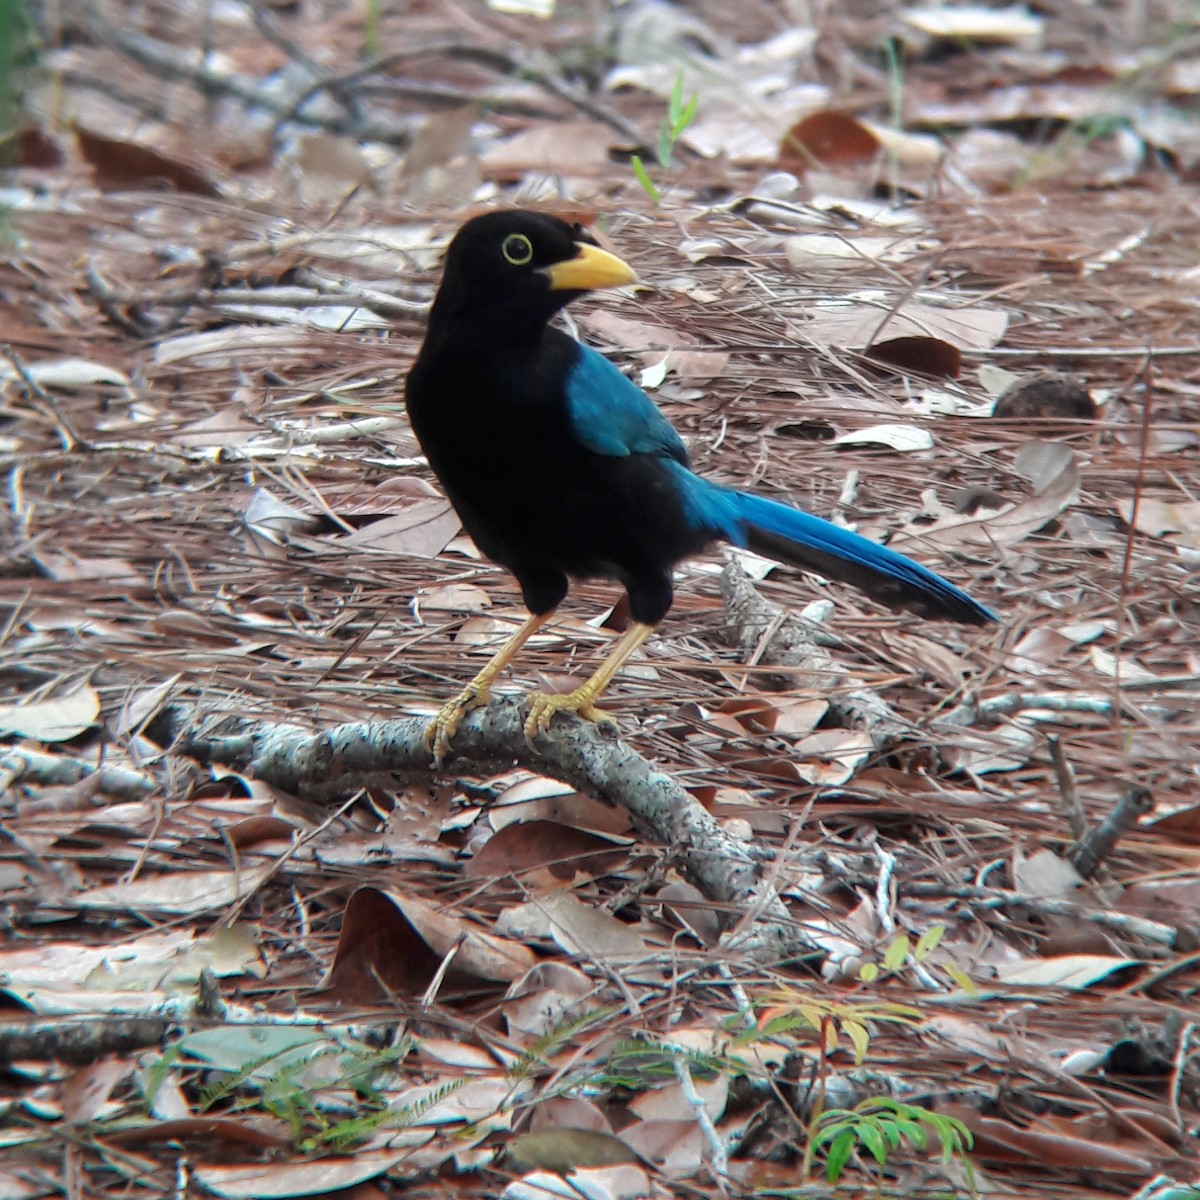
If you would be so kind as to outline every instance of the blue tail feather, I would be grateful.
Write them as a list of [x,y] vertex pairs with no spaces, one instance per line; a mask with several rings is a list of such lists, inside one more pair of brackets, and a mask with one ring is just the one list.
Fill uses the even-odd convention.
[[767,499],[719,487],[681,468],[690,517],[725,539],[765,555],[855,586],[888,607],[913,611],[919,615],[981,625],[997,619],[994,613],[945,579],[903,555],[813,515]]

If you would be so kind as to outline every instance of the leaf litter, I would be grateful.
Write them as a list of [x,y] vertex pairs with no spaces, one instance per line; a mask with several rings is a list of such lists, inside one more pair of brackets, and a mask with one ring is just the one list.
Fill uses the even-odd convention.
[[[89,1122],[81,1155],[99,1196],[128,1183],[112,1147],[137,1134],[139,1185],[171,1195],[183,1143],[196,1180],[216,1195],[284,1196],[469,1169],[455,1186],[490,1195],[567,1176],[596,1195],[669,1194],[671,1176],[708,1188],[795,1187],[817,1074],[829,1098],[920,1094],[969,1125],[978,1191],[1066,1197],[1134,1193],[1157,1176],[1194,1182],[1199,1084],[1192,1027],[1198,867],[1195,536],[1197,405],[1191,159],[1176,120],[1184,50],[1130,37],[1114,17],[965,8],[904,11],[907,57],[898,118],[872,37],[840,13],[783,31],[772,7],[610,14],[622,49],[594,91],[570,60],[590,19],[424,9],[381,16],[383,46],[430,45],[398,74],[368,69],[370,103],[339,107],[356,81],[326,80],[287,117],[265,76],[307,42],[322,63],[359,64],[362,28],[332,9],[310,25],[214,9],[207,103],[185,21],[147,21],[138,43],[97,9],[72,36],[72,96],[123,114],[105,145],[61,139],[61,162],[17,170],[13,252],[0,269],[8,352],[0,366],[7,481],[4,522],[4,884],[11,940],[0,954],[5,994],[26,1013],[0,1030],[24,1064],[6,1155],[34,1174],[62,1168],[45,1139],[57,1112]],[[731,651],[710,561],[680,570],[674,612],[609,698],[624,735],[748,844],[768,853],[790,912],[831,954],[826,972],[753,958],[739,947],[757,914],[722,911],[614,806],[531,772],[372,783],[334,806],[192,761],[150,737],[163,704],[313,727],[434,711],[522,615],[512,581],[479,559],[438,497],[387,485],[427,477],[396,413],[443,244],[468,206],[500,195],[604,219],[606,236],[658,291],[581,306],[579,322],[627,371],[647,370],[703,473],[799,503],[918,555],[995,606],[1004,625],[981,636],[920,626],[793,572],[772,569],[756,586],[781,613],[835,598],[832,654],[850,675],[820,684],[800,670]],[[613,588],[587,583],[502,681],[501,692],[588,670],[605,648]],[[986,416],[1002,385],[986,371],[1065,369],[1110,402],[1086,421]],[[654,132],[681,72],[699,110],[654,207],[620,159]],[[819,1028],[766,1029],[767,999],[786,986],[866,1032],[867,1088]],[[784,133],[829,108],[834,79],[855,79],[868,154],[823,116],[819,162],[780,162]],[[1118,830],[1096,877],[1071,865],[1136,784],[1151,790],[1152,813]],[[849,689],[883,698],[905,737],[835,723]],[[887,1159],[898,1187],[915,1196],[933,1163],[903,1143]],[[874,362],[854,352],[902,336],[940,343],[922,358]],[[580,1126],[643,1157],[605,1168],[569,1135]],[[113,1071],[69,1064],[78,1026],[97,1032]],[[60,1019],[48,1054],[22,1041],[31,1017]],[[136,1073],[172,1099],[146,1110],[121,1083]],[[1121,127],[1085,123],[1124,102],[1130,69],[1140,89]],[[889,1003],[916,1007],[914,1027],[854,1014]],[[564,1152],[551,1164],[519,1143],[541,1130]],[[257,1143],[249,1137],[269,1112],[286,1117]],[[937,948],[919,960],[911,948],[941,927]]]

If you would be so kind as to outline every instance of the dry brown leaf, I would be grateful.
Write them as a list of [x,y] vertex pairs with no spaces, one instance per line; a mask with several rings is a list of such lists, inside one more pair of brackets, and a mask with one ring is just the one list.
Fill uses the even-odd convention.
[[301,132],[295,135],[279,163],[281,193],[292,203],[305,207],[337,205],[357,189],[370,184],[371,174],[364,152],[354,139],[318,130]]
[[1079,462],[1069,448],[1059,445],[1054,460],[1055,474],[1042,476],[1045,489],[991,516],[954,516],[940,519],[925,526],[911,524],[892,538],[889,545],[902,553],[921,553],[921,546],[941,549],[1002,547],[1016,544],[1057,516],[1077,500],[1080,484]]
[[604,310],[594,310],[581,316],[580,325],[590,332],[625,350],[640,350],[650,348],[673,349],[695,346],[700,341],[697,337],[676,327],[670,327],[624,316]]
[[477,612],[490,608],[492,603],[488,593],[478,586],[470,584],[451,584],[419,591],[417,597],[417,602],[421,609],[431,611]]
[[184,425],[174,436],[174,441],[181,446],[199,449],[211,449],[244,446],[254,438],[263,434],[261,427],[249,421],[236,407],[224,407],[206,418]]
[[1051,674],[1050,668],[1061,660],[1066,653],[1075,647],[1076,643],[1058,631],[1045,625],[1029,631],[1013,648],[1005,660],[1014,672],[1038,675]]
[[271,873],[272,867],[264,866],[244,867],[239,871],[181,871],[91,888],[73,899],[82,911],[123,913],[132,910],[150,913],[195,914],[223,910],[254,891]]
[[528,173],[535,172],[558,177],[600,177],[610,171],[609,150],[613,135],[607,126],[588,121],[562,121],[535,124],[487,150],[481,160],[485,176],[501,180],[518,180]]
[[667,1178],[687,1178],[695,1174],[703,1165],[706,1147],[702,1130],[695,1117],[687,1119],[667,1121],[645,1121],[634,1124],[622,1130],[622,1140],[644,1159],[654,1164]]
[[881,144],[877,136],[860,121],[844,113],[827,110],[809,115],[795,125],[784,136],[779,150],[778,164],[780,168],[801,175],[814,165],[872,162],[880,152]]
[[1134,526],[1138,531],[1151,537],[1160,538],[1178,534],[1184,535],[1177,539],[1180,544],[1200,549],[1200,501],[1168,501],[1147,496],[1118,501],[1117,508],[1124,520]]
[[1035,734],[1023,726],[1014,723],[997,727],[985,733],[959,729],[955,731],[953,738],[947,738],[941,747],[942,756],[947,765],[978,775],[1018,770],[1027,765],[1038,744]]
[[0,382],[17,380],[24,375],[41,387],[52,390],[77,391],[99,385],[109,385],[127,389],[132,387],[131,380],[124,372],[104,364],[79,358],[61,358],[21,364],[24,370],[20,373],[8,362],[0,361]]
[[470,617],[463,622],[454,637],[454,644],[465,647],[486,647],[499,646],[513,636],[523,619],[518,617],[507,618],[496,615]]
[[489,839],[465,865],[464,874],[474,878],[520,876],[525,886],[533,891],[540,890],[537,876],[540,868],[548,868],[546,886],[551,888],[574,879],[581,873],[591,875],[605,873],[616,868],[626,855],[629,844],[620,845],[595,834],[550,821],[526,821],[508,824]]
[[906,261],[929,247],[928,243],[916,237],[885,236],[880,234],[849,234],[838,236],[830,234],[800,234],[785,239],[783,246],[789,265],[801,271],[810,269],[815,265],[852,264],[872,265],[880,263],[894,264]]
[[147,582],[145,574],[130,562],[120,557],[90,557],[72,554],[39,553],[36,558],[48,577],[59,582],[71,583],[104,582],[124,593],[145,587]]
[[480,114],[478,105],[472,103],[429,116],[414,136],[401,163],[401,186],[409,200],[429,202],[434,199],[445,202],[448,194],[453,194],[462,183],[475,182],[477,186],[480,171],[477,156],[472,153],[472,133]]
[[1093,646],[1090,653],[1090,659],[1093,667],[1106,678],[1118,679],[1125,684],[1142,684],[1156,682],[1161,677],[1127,657],[1120,657],[1098,646]]
[[[579,1010],[579,1005],[597,991],[593,982],[579,970],[564,963],[545,961],[539,963],[510,987],[503,1011],[510,1030],[540,1037],[546,1035]],[[608,1130],[608,1125],[597,1112],[598,1123],[588,1122],[587,1127]],[[576,1127],[586,1127],[576,1119],[571,1122]]]
[[511,982],[529,969],[536,959],[524,945],[486,933],[480,926],[436,909],[414,898],[374,887],[361,887],[348,900],[335,957],[324,984],[345,1001],[379,996],[381,987],[406,996],[423,994],[447,954],[455,953],[445,985],[452,989],[466,979]]
[[512,1186],[503,1193],[508,1200],[524,1197],[530,1200],[547,1200],[551,1197],[586,1197],[590,1200],[639,1200],[658,1195],[645,1169],[630,1163],[609,1166],[577,1167],[565,1175],[539,1170],[531,1172],[520,1179],[519,1186]]
[[839,786],[847,783],[875,750],[874,741],[869,733],[859,730],[832,729],[815,731],[796,744],[794,751],[797,757],[796,768],[801,779],[818,786]]
[[62,1085],[62,1114],[65,1121],[71,1124],[87,1123],[97,1118],[108,1103],[115,1088],[133,1073],[134,1065],[130,1060],[114,1056],[70,1071]]
[[560,893],[506,911],[502,923],[504,928],[520,932],[521,936],[549,937],[566,952],[607,961],[614,956],[633,959],[643,958],[649,952],[645,940],[636,929],[603,912],[582,903],[571,894]]
[[560,823],[576,829],[586,829],[610,836],[625,834],[631,829],[628,810],[578,792],[569,785],[544,777],[532,777],[524,779],[500,792],[489,809],[489,819],[494,829],[499,830],[512,823],[542,820]]
[[1027,857],[1018,851],[1013,864],[1014,890],[1023,895],[1035,898],[1070,898],[1084,883],[1083,878],[1072,864],[1049,849],[1041,849]]
[[178,191],[211,198],[220,198],[221,192],[211,180],[198,170],[149,147],[103,137],[76,124],[75,132],[80,151],[93,169],[97,187],[104,192],[138,191],[169,186]]
[[[646,1091],[630,1100],[628,1109],[644,1121],[658,1120],[685,1121],[695,1117],[695,1109],[681,1084],[677,1082]],[[729,1092],[729,1075],[720,1072],[711,1079],[695,1078],[692,1084],[693,1092],[702,1099],[704,1111],[712,1122],[719,1121],[724,1114]]]
[[341,545],[349,545],[388,555],[410,554],[420,557],[433,557],[442,552],[461,528],[461,521],[447,500],[431,499],[411,504],[402,511],[365,526],[341,539]]
[[279,500],[263,487],[255,489],[242,518],[249,533],[274,545],[286,545],[292,535],[303,533],[313,533],[319,529],[321,522],[319,517],[301,512]]
[[[367,1149],[359,1147],[349,1157],[330,1157],[310,1161],[278,1162],[255,1161],[249,1164],[219,1165],[205,1163],[201,1157],[192,1167],[191,1176],[201,1186],[216,1196],[232,1200],[272,1200],[344,1191],[389,1172],[403,1163],[410,1156],[407,1148]],[[405,1131],[422,1134],[422,1141],[433,1135],[426,1131]]]
[[[724,351],[670,350],[663,354],[641,355],[641,360],[646,366],[639,381],[642,387],[657,387],[666,374],[672,374],[682,380],[695,383],[706,383],[719,376],[725,371],[730,355]],[[648,372],[662,368],[651,383],[647,378]]]
[[[154,1114],[158,1119],[151,1123],[110,1130],[112,1141],[121,1147],[160,1146],[201,1142],[207,1147],[223,1147],[231,1154],[245,1153],[246,1149],[281,1153],[292,1144],[292,1128],[286,1121],[259,1114],[251,1116],[240,1114],[234,1117],[191,1116],[186,1096],[169,1080],[160,1085],[154,1099]],[[166,1092],[175,1093],[174,1097],[165,1101],[159,1111]]]
[[945,153],[945,145],[941,139],[930,134],[911,132],[864,119],[863,126],[876,137],[885,156],[890,160],[902,166],[933,167],[939,163]]
[[118,988],[141,993],[194,984],[205,968],[221,978],[246,974],[262,976],[262,965],[253,933],[247,926],[238,925],[205,937],[181,928],[143,934],[125,941],[120,958],[115,958],[107,947],[82,945],[72,942],[42,942],[35,948],[15,946],[0,949],[0,970],[11,985],[19,987],[22,995],[34,1000],[43,991],[60,997],[74,991],[86,996],[103,989]]
[[908,371],[916,372],[926,375],[956,378],[961,374],[962,354],[958,348],[939,338],[910,336],[889,338],[875,343],[867,348],[866,355],[872,359]]
[[118,737],[124,737],[140,729],[160,711],[183,677],[180,673],[176,674],[156,685],[138,690],[124,699],[120,709],[112,718],[111,728]]
[[905,301],[897,311],[892,311],[887,300],[881,295],[876,302],[867,304],[853,299],[819,302],[806,311],[804,322],[794,326],[796,334],[813,342],[838,344],[850,348],[860,348],[884,339],[915,336],[937,338],[963,350],[991,349],[1002,339],[1007,328],[1008,316],[1003,310],[978,306],[940,307],[917,301]]

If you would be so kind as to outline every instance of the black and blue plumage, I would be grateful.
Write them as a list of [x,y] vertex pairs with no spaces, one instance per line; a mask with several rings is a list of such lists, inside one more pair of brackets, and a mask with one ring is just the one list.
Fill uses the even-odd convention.
[[480,551],[515,575],[531,617],[480,673],[432,722],[426,737],[441,758],[467,709],[485,701],[492,680],[566,596],[570,578],[609,577],[625,586],[633,623],[595,675],[568,696],[533,695],[526,733],[544,730],[557,710],[597,719],[596,697],[672,606],[672,567],[718,541],[729,542],[856,586],[886,606],[972,625],[993,621],[994,613],[946,580],[906,557],[801,510],[712,483],[692,473],[684,442],[647,395],[605,358],[548,323],[556,312],[588,290],[636,282],[627,264],[597,247],[584,231],[543,214],[516,211],[490,213],[467,222],[452,241],[422,347],[408,378],[406,397],[410,422],[431,466]]

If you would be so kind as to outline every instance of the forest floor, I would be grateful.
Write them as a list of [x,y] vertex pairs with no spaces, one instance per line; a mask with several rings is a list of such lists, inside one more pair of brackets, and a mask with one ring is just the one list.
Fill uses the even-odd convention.
[[[1182,3],[937,11],[865,5],[584,3],[536,17],[531,4],[97,3],[46,12],[19,89],[28,119],[0,187],[0,551],[0,912],[0,1198],[443,1194],[1154,1197],[1200,1197],[1200,718],[1200,190],[1200,28]],[[525,744],[510,700],[467,722],[460,754],[440,768],[422,758],[420,728],[524,616],[518,591],[463,535],[408,430],[401,397],[448,238],[467,216],[493,205],[536,207],[583,221],[637,270],[644,287],[574,304],[570,326],[645,386],[685,437],[698,472],[839,520],[928,564],[996,610],[988,629],[919,622],[803,573],[717,552],[679,570],[674,610],[606,696],[621,738],[557,722],[551,738]],[[504,678],[506,697],[580,680],[625,622],[614,585],[584,582]]]

